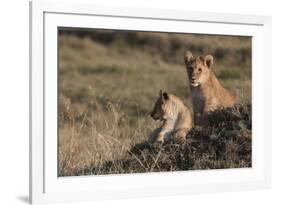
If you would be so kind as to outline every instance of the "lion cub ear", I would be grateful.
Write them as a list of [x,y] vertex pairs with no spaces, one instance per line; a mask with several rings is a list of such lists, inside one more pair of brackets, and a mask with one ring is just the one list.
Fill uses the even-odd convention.
[[185,64],[189,63],[193,58],[193,56],[191,52],[190,51],[186,51],[184,58]]
[[205,59],[206,64],[210,69],[213,64],[213,56],[211,55],[206,55],[204,59]]
[[163,92],[163,97],[165,100],[169,100],[169,96],[168,96],[167,92]]
[[159,95],[162,102],[164,101],[163,93],[162,88],[159,92]]
[[167,93],[168,92],[164,92],[163,93],[162,88],[159,93],[159,94],[161,97],[162,101],[170,99],[169,98],[169,97]]

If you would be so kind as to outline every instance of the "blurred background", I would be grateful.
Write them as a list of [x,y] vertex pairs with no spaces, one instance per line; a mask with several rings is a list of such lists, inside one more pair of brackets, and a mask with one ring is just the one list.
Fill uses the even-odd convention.
[[220,81],[224,86],[238,95],[240,102],[251,102],[251,37],[167,33],[124,31],[75,29],[61,28],[58,33],[59,51],[59,159],[60,176],[71,175],[78,169],[89,166],[97,166],[108,160],[122,158],[131,145],[146,140],[150,132],[160,125],[151,120],[149,115],[161,89],[174,94],[181,98],[185,104],[191,106],[187,76],[183,59],[185,51],[189,50],[196,56],[210,54],[214,56],[214,62],[213,69]]

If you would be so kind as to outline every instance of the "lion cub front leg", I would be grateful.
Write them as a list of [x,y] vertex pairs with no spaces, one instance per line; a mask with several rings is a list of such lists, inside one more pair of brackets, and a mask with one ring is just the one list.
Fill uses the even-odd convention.
[[157,129],[153,131],[153,133],[149,136],[148,141],[149,144],[158,143],[163,143],[165,139],[165,133],[160,130],[162,130],[161,128],[157,128]]
[[172,124],[174,124],[168,121],[170,120],[166,120],[160,128],[160,131],[157,136],[155,142],[162,143],[166,140],[169,140],[170,136],[171,138],[171,133],[173,129]]
[[148,140],[149,143],[163,143],[166,139],[167,138],[169,137],[172,129],[170,125],[168,124],[170,123],[164,123],[163,125],[155,130],[154,131],[151,135]]
[[165,137],[165,133],[161,132],[160,132],[156,138],[155,142],[158,143],[164,143]]
[[157,140],[159,135],[161,131],[161,127],[156,129],[151,133],[151,134],[148,139],[148,143],[150,144],[154,144],[152,143],[156,142],[156,140]]

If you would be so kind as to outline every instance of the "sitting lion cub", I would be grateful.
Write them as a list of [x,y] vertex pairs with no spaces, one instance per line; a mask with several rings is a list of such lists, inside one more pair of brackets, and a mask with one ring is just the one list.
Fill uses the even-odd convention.
[[195,58],[191,53],[192,52],[187,52],[185,56],[185,63],[190,85],[193,108],[195,120],[195,124],[204,125],[208,124],[207,120],[205,117],[207,112],[222,108],[231,107],[235,104],[236,97],[221,85],[211,68],[213,63],[213,58],[211,55],[207,55],[204,57],[200,56]]
[[185,139],[187,132],[191,129],[192,125],[192,116],[190,111],[188,107],[186,107],[180,99],[174,95],[165,93],[161,89],[160,95],[156,102],[153,110],[150,116],[155,120],[160,120],[164,123],[152,133],[148,140],[149,143],[159,142],[163,143],[163,142],[168,140],[173,139],[177,141],[182,141]]

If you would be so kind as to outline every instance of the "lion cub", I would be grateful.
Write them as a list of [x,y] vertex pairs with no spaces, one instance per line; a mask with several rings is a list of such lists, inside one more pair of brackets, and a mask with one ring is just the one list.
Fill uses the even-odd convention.
[[149,143],[159,142],[163,143],[165,141],[172,139],[176,141],[181,141],[185,140],[186,135],[192,126],[192,116],[190,111],[188,107],[186,107],[180,99],[174,95],[163,92],[160,89],[159,97],[156,102],[153,110],[150,116],[155,120],[160,120],[163,122],[161,126],[155,130],[151,135],[148,140]]
[[236,97],[221,85],[211,68],[213,64],[213,58],[211,55],[207,55],[204,57],[193,57],[192,52],[186,52],[185,59],[185,63],[190,85],[192,101],[195,120],[195,124],[204,125],[208,124],[206,117],[205,118],[207,112],[222,108],[231,107],[236,103]]

